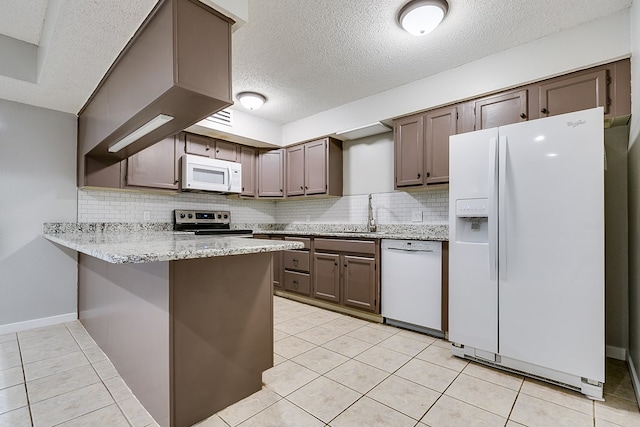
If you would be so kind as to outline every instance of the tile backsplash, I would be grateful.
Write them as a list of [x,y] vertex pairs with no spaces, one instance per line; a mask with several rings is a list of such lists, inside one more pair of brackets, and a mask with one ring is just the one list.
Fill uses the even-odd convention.
[[149,212],[149,222],[172,222],[172,213],[174,209],[228,210],[232,212],[232,221],[244,223],[274,223],[276,216],[276,203],[272,201],[256,200],[249,201],[215,194],[197,193],[187,193],[167,194],[81,189],[78,193],[78,222],[145,222],[144,211]]
[[[373,194],[372,202],[374,219],[380,224],[412,223],[412,212],[421,212],[423,223],[448,223],[448,189],[438,189],[409,192],[398,191],[394,192]],[[277,204],[276,217],[276,223],[298,223],[302,222],[323,223],[350,223],[365,224],[368,217],[368,195],[364,194],[331,199],[311,199],[282,201]]]
[[[78,222],[170,222],[173,209],[231,210],[232,214],[232,221],[236,223],[278,223],[282,224],[299,223],[341,223],[364,224],[367,219],[368,195],[356,195],[337,198],[306,199],[281,201],[247,200],[212,194],[194,193],[164,194],[85,189],[78,191]],[[413,214],[421,215],[423,223],[439,224],[448,223],[448,188],[408,192],[401,191],[373,194],[372,202],[375,220],[380,224],[416,224],[412,219]],[[149,220],[144,219],[144,212],[149,212]]]

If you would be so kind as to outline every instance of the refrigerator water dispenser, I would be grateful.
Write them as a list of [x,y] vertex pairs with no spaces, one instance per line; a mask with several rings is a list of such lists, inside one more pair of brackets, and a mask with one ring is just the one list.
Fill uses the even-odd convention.
[[488,198],[479,198],[477,199],[460,199],[456,200],[456,242],[479,243],[488,243]]

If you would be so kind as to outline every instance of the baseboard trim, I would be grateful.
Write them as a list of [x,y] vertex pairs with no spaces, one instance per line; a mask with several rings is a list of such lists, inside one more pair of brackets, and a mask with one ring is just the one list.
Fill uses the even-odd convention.
[[11,333],[42,327],[78,320],[77,312],[70,313],[54,316],[13,323],[4,325],[0,325],[0,335]]
[[636,370],[630,353],[627,353],[627,363],[632,383],[636,396],[637,402],[640,402],[640,383],[640,379]]
[[625,348],[616,347],[607,345],[606,348],[606,357],[611,358],[618,360],[625,361],[627,360],[627,352]]

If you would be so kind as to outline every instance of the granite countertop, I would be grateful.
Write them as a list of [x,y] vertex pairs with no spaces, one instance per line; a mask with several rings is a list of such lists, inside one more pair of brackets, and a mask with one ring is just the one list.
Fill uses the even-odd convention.
[[105,227],[75,224],[45,224],[43,236],[52,242],[111,263],[140,263],[251,254],[303,248],[304,244],[297,242],[264,240],[238,237],[199,236],[189,233],[175,233],[171,231],[158,231],[152,227],[134,227]]
[[[288,241],[264,240],[239,237],[195,235],[190,233],[172,231],[172,223],[45,223],[43,229],[43,236],[53,242],[111,263],[141,263],[268,252],[303,248],[303,243]],[[380,225],[377,232],[368,232],[365,225],[357,224],[234,224],[232,228],[252,229],[255,234],[378,239],[389,239],[447,241],[449,236],[448,224],[415,225],[406,224],[392,225]]]
[[246,227],[252,228],[254,234],[277,235],[294,235],[320,237],[334,237],[355,238],[378,239],[420,240],[431,241],[448,241],[449,237],[449,230],[448,225],[444,224],[422,225],[418,226],[406,225],[380,225],[377,232],[368,232],[364,226],[358,225],[316,224],[307,225],[303,224],[288,225],[278,228],[270,228],[262,229],[259,224],[254,227]]

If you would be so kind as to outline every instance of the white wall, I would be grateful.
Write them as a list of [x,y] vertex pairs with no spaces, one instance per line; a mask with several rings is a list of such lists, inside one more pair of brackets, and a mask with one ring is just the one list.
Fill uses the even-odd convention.
[[77,281],[76,256],[74,251],[64,250],[41,237],[43,223],[51,221],[76,221],[77,192],[75,184],[76,134],[77,121],[74,115],[49,110],[8,101],[0,100],[0,142],[2,153],[0,157],[0,251],[0,334],[40,324],[38,319],[55,323],[75,318]]
[[343,195],[349,195],[389,192],[394,190],[394,156],[393,133],[389,132],[351,141],[343,141]]
[[630,32],[629,10],[626,10],[609,16],[481,59],[424,79],[337,107],[297,121],[286,124],[283,128],[283,141],[285,145],[307,140],[344,130],[356,128],[374,122],[404,115],[409,113],[503,89],[626,57],[630,54],[629,36]]
[[633,23],[631,35],[632,57],[631,67],[632,75],[632,120],[630,133],[628,159],[629,231],[629,353],[637,397],[640,401],[640,380],[638,376],[640,372],[640,60],[635,59],[640,57],[640,1],[635,1],[631,8],[631,19]]

